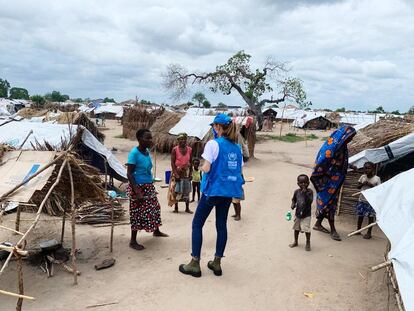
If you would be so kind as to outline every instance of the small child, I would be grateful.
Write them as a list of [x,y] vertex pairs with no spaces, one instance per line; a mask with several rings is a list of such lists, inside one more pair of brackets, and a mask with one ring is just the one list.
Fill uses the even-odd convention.
[[195,195],[197,191],[198,200],[199,202],[200,198],[200,186],[202,177],[202,173],[200,169],[199,170],[200,160],[196,158],[193,160],[192,179],[192,201],[190,202],[194,202],[195,200]]
[[311,220],[311,207],[313,200],[313,191],[307,187],[309,187],[309,178],[306,174],[302,174],[297,177],[297,182],[299,189],[295,190],[292,200],[292,210],[296,208],[294,223],[293,227],[294,233],[294,242],[288,246],[292,248],[298,246],[298,238],[300,232],[305,232],[306,238],[306,252],[311,250],[310,240],[311,232],[310,228]]
[[[358,188],[362,191],[367,189],[372,188],[380,184],[381,184],[381,178],[375,175],[375,165],[371,162],[366,162],[364,165],[364,173],[358,181]],[[358,202],[356,205],[356,212],[358,217],[357,230],[361,229],[364,217],[368,217],[368,224],[373,223],[376,215],[375,211],[362,194],[361,194]],[[372,239],[372,227],[370,227],[367,232],[363,237],[365,239]]]

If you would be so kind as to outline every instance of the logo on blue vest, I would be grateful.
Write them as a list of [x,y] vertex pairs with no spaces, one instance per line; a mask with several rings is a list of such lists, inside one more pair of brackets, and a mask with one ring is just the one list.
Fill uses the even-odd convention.
[[231,161],[236,161],[237,159],[237,154],[233,152],[232,152],[228,154],[228,159]]

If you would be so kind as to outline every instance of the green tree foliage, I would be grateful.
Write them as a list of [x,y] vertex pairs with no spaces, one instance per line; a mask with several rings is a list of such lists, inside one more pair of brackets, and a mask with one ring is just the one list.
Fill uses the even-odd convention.
[[371,113],[386,113],[383,107],[381,106],[377,107],[375,110],[369,111],[367,112]]
[[8,93],[10,86],[9,82],[6,80],[0,79],[0,98],[6,98],[8,97]]
[[78,103],[82,103],[85,101],[81,98],[73,98],[75,99],[70,99],[74,102]]
[[47,101],[60,102],[64,102],[67,100],[69,100],[69,96],[67,95],[62,94],[58,91],[52,91],[52,93],[47,93],[44,97]]
[[217,105],[218,108],[227,108],[227,105],[222,102],[219,102]]
[[391,114],[397,115],[401,115],[402,114],[398,111],[400,110],[394,110],[396,111],[392,111]]
[[[227,60],[225,64],[217,66],[214,71],[202,73],[189,72],[180,65],[174,64],[168,66],[167,71],[164,75],[164,87],[171,91],[172,98],[180,98],[185,95],[188,85],[197,84],[203,84],[209,86],[211,91],[229,95],[233,92],[238,93],[251,109],[258,117],[259,124],[261,124],[263,119],[262,112],[262,107],[267,103],[277,104],[289,99],[301,104],[306,101],[306,94],[304,90],[302,81],[297,78],[288,75],[290,70],[285,63],[275,61],[269,58],[262,69],[252,69],[250,64],[251,56],[243,51],[240,51]],[[276,93],[278,98],[274,99],[263,98],[268,94],[273,92]]]
[[202,92],[197,92],[193,95],[192,100],[198,103],[198,107],[200,107],[203,103],[203,102],[207,100],[205,96]]
[[204,100],[202,104],[204,108],[211,108],[211,104],[208,100]]
[[23,88],[16,87],[12,87],[10,90],[10,94],[9,98],[12,99],[24,99],[28,100],[29,98],[29,94],[27,90]]
[[334,111],[336,112],[346,112],[346,111],[345,107],[341,107],[343,108],[339,108]]
[[414,115],[414,106],[411,106],[407,113],[410,115]]
[[[115,103],[115,100],[112,98],[105,97],[103,101],[105,103],[106,103],[110,102]],[[143,102],[142,100],[141,103]]]
[[46,101],[44,97],[40,95],[34,95],[30,97],[30,99],[36,107],[41,108],[39,107],[43,107]]

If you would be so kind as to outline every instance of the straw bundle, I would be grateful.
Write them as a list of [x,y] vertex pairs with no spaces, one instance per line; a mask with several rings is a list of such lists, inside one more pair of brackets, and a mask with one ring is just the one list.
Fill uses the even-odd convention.
[[172,149],[176,143],[176,136],[169,134],[170,129],[174,127],[180,120],[182,116],[181,114],[166,111],[159,117],[158,117],[150,129],[152,133],[154,145],[157,151],[164,153],[169,153]]
[[[99,176],[99,171],[93,167],[78,159],[72,154],[69,161],[71,166],[74,181],[75,191],[75,205],[78,206],[82,204],[86,201],[99,202],[106,202],[107,200],[106,193],[102,186],[102,182]],[[50,215],[56,216],[63,215],[64,212],[70,210],[70,188],[71,186],[67,169],[67,167],[65,167],[59,184],[54,189],[48,201],[45,206],[45,211]],[[58,172],[64,160],[57,162],[57,163],[51,176],[43,189],[35,192],[30,201],[35,204],[40,204],[49,189],[56,179]]]
[[76,114],[74,118],[72,123],[76,125],[81,125],[83,126],[91,132],[99,141],[103,143],[105,138],[105,136],[95,125],[88,117],[85,113],[81,112]]
[[59,124],[70,124],[68,123],[74,124],[74,121],[77,115],[77,112],[63,112],[56,117],[56,122]]
[[354,155],[364,150],[369,149],[381,147],[386,145],[402,137],[414,132],[414,122],[410,122],[409,120],[398,118],[393,118],[391,119],[383,119],[362,129],[358,131],[356,135],[352,141],[348,146],[350,155]]
[[25,118],[39,117],[44,116],[47,114],[48,110],[44,109],[22,108],[24,109],[19,110],[17,114],[22,117]]
[[138,105],[134,107],[124,109],[123,120],[123,137],[131,139],[135,139],[135,135],[137,130],[142,128],[149,129],[153,125],[157,118],[161,116],[164,112],[166,110],[162,107],[158,109],[150,109],[143,105]]

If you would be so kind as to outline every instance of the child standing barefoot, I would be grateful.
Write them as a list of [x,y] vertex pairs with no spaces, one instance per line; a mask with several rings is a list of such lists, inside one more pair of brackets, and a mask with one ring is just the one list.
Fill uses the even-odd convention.
[[[364,173],[358,181],[358,189],[365,190],[374,187],[382,183],[379,177],[375,175],[375,165],[371,162],[366,162],[364,165]],[[362,194],[361,194],[358,202],[356,206],[356,212],[358,217],[357,230],[361,229],[364,217],[368,217],[368,224],[373,223],[376,215],[374,210]],[[372,235],[372,226],[363,237],[366,239],[371,239]]]
[[307,187],[309,187],[309,179],[307,175],[302,174],[297,177],[297,182],[299,189],[295,190],[292,200],[292,210],[296,208],[294,224],[293,228],[294,232],[294,242],[288,246],[292,248],[298,246],[298,238],[300,232],[305,232],[306,238],[306,252],[311,250],[310,242],[311,230],[310,232],[311,212],[311,207],[313,199],[313,191]]
[[195,195],[197,192],[198,200],[199,202],[200,200],[200,186],[202,177],[202,173],[200,169],[199,170],[200,161],[199,159],[195,159],[193,160],[192,179],[192,198],[191,202],[194,202],[195,200]]

